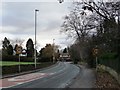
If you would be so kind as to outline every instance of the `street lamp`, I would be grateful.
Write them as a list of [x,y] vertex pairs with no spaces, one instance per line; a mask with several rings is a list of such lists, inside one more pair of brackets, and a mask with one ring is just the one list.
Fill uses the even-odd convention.
[[36,67],[36,31],[37,27],[36,29],[37,25],[37,12],[40,10],[35,9],[35,46],[34,53],[35,65],[35,69]]
[[55,61],[55,56],[54,49],[55,51],[54,46],[54,40],[56,39],[53,39],[53,64]]
[[58,0],[60,4],[61,3],[65,1],[64,0]]

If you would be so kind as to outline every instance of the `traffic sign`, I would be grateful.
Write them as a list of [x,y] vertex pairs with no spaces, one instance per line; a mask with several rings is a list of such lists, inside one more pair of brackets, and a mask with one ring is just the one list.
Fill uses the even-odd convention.
[[93,48],[93,55],[98,55],[98,49],[97,48]]
[[16,49],[16,54],[21,54],[22,52],[22,46],[17,46]]

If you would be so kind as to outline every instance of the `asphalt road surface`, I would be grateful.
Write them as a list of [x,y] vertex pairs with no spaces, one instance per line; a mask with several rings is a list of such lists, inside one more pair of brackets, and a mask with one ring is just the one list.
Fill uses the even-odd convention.
[[[33,73],[26,76],[25,75],[18,78],[22,78],[24,79],[32,77],[36,75],[37,78],[35,79],[31,79],[30,81],[30,78],[27,82],[23,82],[13,86],[9,87],[10,88],[65,88],[73,79],[74,78],[77,76],[80,70],[80,68],[74,65],[67,62],[59,62],[58,64],[47,69],[44,69],[44,70]],[[11,78],[13,79],[9,79],[9,81],[11,80],[15,80],[15,78]]]

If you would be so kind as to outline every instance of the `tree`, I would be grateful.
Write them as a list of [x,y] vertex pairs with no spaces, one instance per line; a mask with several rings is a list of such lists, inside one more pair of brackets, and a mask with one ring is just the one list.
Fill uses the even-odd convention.
[[[119,2],[120,4],[119,0],[118,2],[112,1],[114,2],[111,2],[107,1],[109,2],[104,1],[100,1],[88,0],[89,1],[83,0],[83,4],[82,2],[83,6],[83,9],[86,10],[87,9],[93,12],[95,12],[100,16],[107,20],[111,21],[112,19],[116,17],[115,14],[116,11],[119,6]],[[76,2],[80,4],[79,5],[82,3],[78,2]]]
[[12,45],[15,46],[16,44],[20,46],[22,46],[22,45],[25,40],[16,38],[17,39],[11,40],[10,40]]
[[[47,61],[52,61],[53,59],[53,52],[56,60],[57,59],[59,58],[59,50],[56,48],[59,46],[55,45],[54,46],[50,44],[45,44],[47,45],[43,48],[40,48],[42,49],[38,52],[40,53],[39,56],[42,60]],[[53,50],[53,48],[54,48],[54,49]]]
[[4,41],[2,41],[2,43],[3,45],[2,44],[3,49],[7,49],[8,45],[9,47],[10,42],[5,36]]
[[88,9],[97,14],[100,19],[100,26],[97,31],[97,35],[95,35],[94,39],[96,39],[97,43],[97,44],[100,49],[99,51],[102,51],[101,55],[102,54],[109,53],[109,52],[113,53],[117,53],[120,60],[120,32],[119,34],[120,30],[119,32],[120,28],[120,22],[119,24],[120,20],[119,18],[120,16],[120,1],[113,0],[112,2],[108,1],[109,2],[103,1],[98,1],[98,2],[94,0],[90,1],[91,0],[87,1],[84,0],[83,4],[82,2],[83,8],[84,10]]
[[64,48],[63,53],[67,53],[67,48]]
[[78,38],[79,44],[79,46],[80,58],[83,59],[84,54],[83,54],[85,46],[87,40],[86,39],[87,35],[88,37],[89,35],[92,31],[94,29],[98,26],[96,17],[92,16],[94,15],[89,15],[88,13],[81,9],[82,8],[78,5],[80,4],[75,3],[74,2],[75,6],[71,12],[70,13],[70,14],[65,17],[62,27],[62,31],[66,33],[68,33],[68,35],[74,36],[77,40]]
[[34,45],[32,39],[29,38],[26,44],[26,49],[27,47],[26,53],[27,51],[27,57],[33,57],[34,55]]
[[7,49],[8,55],[13,55],[13,46],[10,44]]
[[13,49],[12,45],[11,45],[9,40],[5,37],[3,41],[2,42],[3,45],[1,46],[3,47],[2,51],[2,55],[13,55]]
[[[18,44],[16,44],[14,48],[14,51],[17,52],[17,50]],[[16,55],[17,55],[17,54],[16,53]]]
[[[84,0],[83,4],[82,2],[83,8],[84,10],[88,9],[95,13],[100,17],[98,18],[102,18],[103,21],[99,24],[103,26],[102,27],[104,31],[103,34],[102,32],[99,38],[101,38],[101,37],[104,39],[103,45],[106,45],[108,47],[108,51],[115,52],[117,51],[119,53],[118,49],[119,51],[120,49],[120,45],[119,47],[120,43],[119,44],[120,40],[119,29],[120,24],[119,26],[120,19],[119,21],[120,13],[120,1],[115,1],[115,0],[111,2],[107,1],[109,2],[103,1],[99,1],[97,2],[93,0],[91,1],[92,0],[86,1]],[[79,4],[81,4],[80,1]]]
[[40,48],[42,49],[38,52],[40,52],[40,56],[42,60],[47,61],[52,61],[53,53],[53,48],[51,44],[45,44],[47,45],[43,48]]
[[70,46],[69,53],[71,57],[71,59],[75,62],[79,61],[80,59],[79,47],[79,43],[74,43],[74,44]]

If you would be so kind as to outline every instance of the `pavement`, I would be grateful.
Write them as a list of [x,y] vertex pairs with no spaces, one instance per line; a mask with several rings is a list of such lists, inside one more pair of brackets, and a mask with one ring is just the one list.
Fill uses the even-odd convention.
[[74,80],[70,85],[69,84],[67,88],[89,88],[90,89],[95,88],[95,80],[96,82],[95,70],[93,69],[87,68],[87,66],[83,65],[79,65],[79,66],[81,69],[80,73],[78,74],[76,78],[74,78]]

